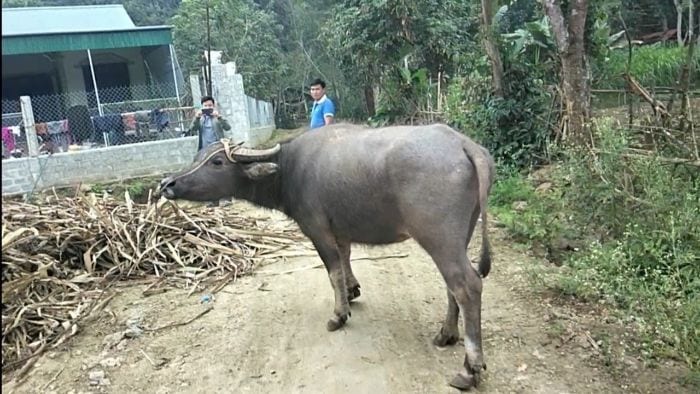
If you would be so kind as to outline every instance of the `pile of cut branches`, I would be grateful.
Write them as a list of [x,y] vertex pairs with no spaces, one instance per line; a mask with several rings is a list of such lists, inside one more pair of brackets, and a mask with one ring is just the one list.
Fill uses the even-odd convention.
[[158,291],[160,286],[168,284],[190,289],[190,293],[201,289],[214,294],[237,277],[251,272],[260,261],[293,254],[284,250],[299,245],[302,237],[292,225],[283,228],[267,226],[265,221],[246,218],[238,215],[232,210],[193,210],[189,214],[168,201],[152,202],[144,205],[134,204],[127,194],[125,202],[92,196],[59,200],[55,203],[41,206],[6,200],[2,201],[2,358],[3,372],[20,368],[20,376],[29,369],[38,355],[49,349],[54,349],[78,332],[79,321],[110,300],[107,290],[116,281],[138,278],[153,279],[144,294]]

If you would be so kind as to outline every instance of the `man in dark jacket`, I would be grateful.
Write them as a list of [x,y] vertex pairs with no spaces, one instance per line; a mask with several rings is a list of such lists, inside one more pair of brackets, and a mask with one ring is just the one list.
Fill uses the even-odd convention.
[[209,96],[203,96],[201,100],[202,105],[202,109],[197,112],[188,130],[187,134],[192,136],[196,132],[199,138],[198,143],[198,151],[199,151],[210,145],[219,141],[224,137],[224,131],[229,131],[231,127],[227,120],[219,114],[215,107],[215,101],[213,97]]
[[[188,135],[192,135],[196,132],[198,136],[198,152],[210,145],[219,141],[224,138],[224,131],[229,131],[231,127],[227,120],[219,114],[215,107],[215,101],[213,97],[209,96],[203,96],[201,100],[202,105],[202,109],[197,112],[187,132]],[[220,205],[220,201],[214,201],[207,205],[213,207]],[[226,206],[229,201],[223,200]]]

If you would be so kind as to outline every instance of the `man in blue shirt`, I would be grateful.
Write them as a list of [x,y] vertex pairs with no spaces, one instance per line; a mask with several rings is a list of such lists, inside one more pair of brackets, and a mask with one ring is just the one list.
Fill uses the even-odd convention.
[[335,115],[335,108],[333,102],[326,96],[325,91],[326,83],[320,79],[316,79],[311,84],[310,89],[310,93],[314,101],[311,113],[310,129],[319,128],[332,123]]

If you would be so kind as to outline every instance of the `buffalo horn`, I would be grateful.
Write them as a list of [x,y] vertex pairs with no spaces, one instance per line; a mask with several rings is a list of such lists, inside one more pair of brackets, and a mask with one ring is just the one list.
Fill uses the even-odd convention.
[[268,149],[252,149],[240,147],[231,152],[232,157],[235,161],[242,162],[252,162],[266,159],[276,154],[280,149],[280,145],[278,144],[273,147]]

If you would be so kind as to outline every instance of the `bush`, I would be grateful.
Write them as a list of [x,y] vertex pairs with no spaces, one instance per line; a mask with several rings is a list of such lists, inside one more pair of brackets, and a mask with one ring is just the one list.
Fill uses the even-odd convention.
[[526,64],[511,64],[505,73],[506,89],[505,98],[496,98],[489,93],[490,85],[484,83],[485,77],[473,75],[466,79],[459,80],[448,88],[447,115],[448,121],[471,136],[483,145],[499,160],[505,164],[523,168],[535,164],[542,163],[548,160],[546,148],[549,143],[550,123],[557,119],[550,119],[548,115],[552,100],[543,80],[532,67]]
[[[695,369],[700,368],[700,233],[700,186],[697,171],[688,171],[682,166],[670,166],[653,157],[629,157],[623,153],[630,144],[624,131],[612,128],[608,122],[596,123],[598,154],[594,158],[590,152],[564,151],[565,158],[549,175],[555,186],[546,196],[538,195],[528,181],[516,172],[500,178],[492,192],[494,211],[511,233],[530,242],[534,240],[550,244],[563,234],[585,241],[579,252],[571,252],[565,260],[566,267],[557,273],[554,288],[562,293],[587,301],[599,301],[614,305],[622,310],[626,319],[634,322],[642,340],[639,344],[651,357],[671,356],[682,359]],[[528,201],[522,212],[514,212],[510,205],[517,200]]]
[[639,324],[641,332],[645,334],[645,345],[659,352],[678,352],[691,366],[700,367],[700,236],[700,200],[697,175],[661,162],[655,158],[639,158],[623,156],[622,152],[629,144],[624,134],[603,122],[598,128],[602,153],[595,159],[579,154],[572,154],[568,166],[568,175],[571,185],[566,194],[566,203],[573,213],[575,222],[585,226],[585,230],[599,235],[599,239],[584,252],[573,256],[569,262],[574,271],[573,278],[583,292],[611,302],[640,317]]

